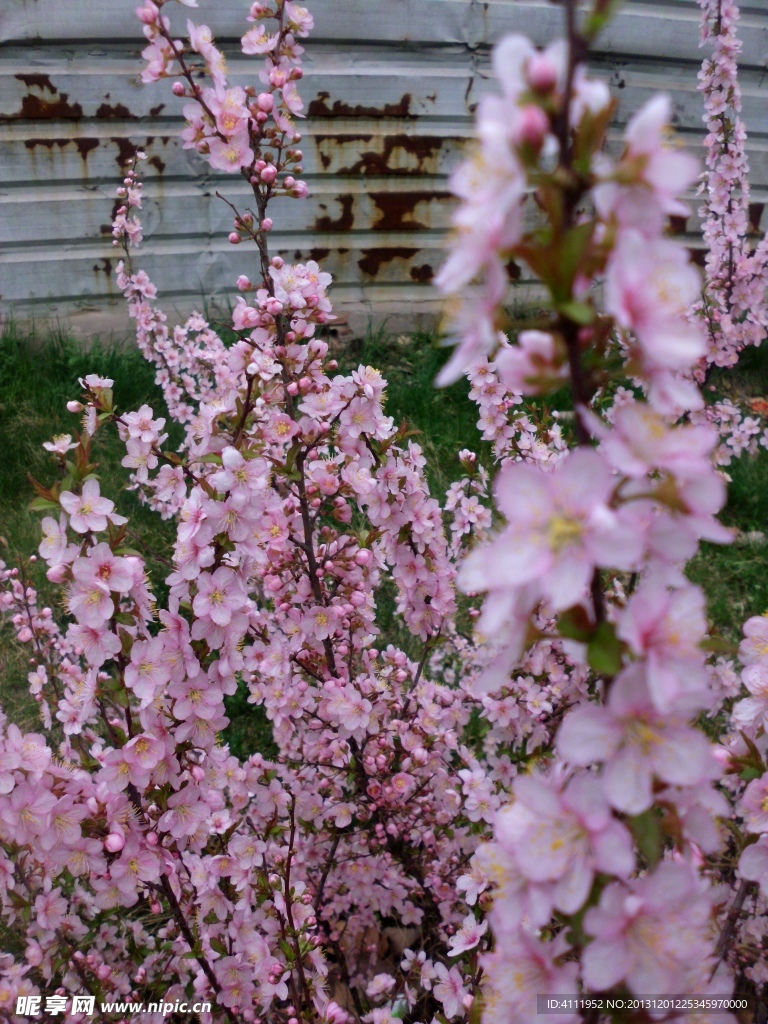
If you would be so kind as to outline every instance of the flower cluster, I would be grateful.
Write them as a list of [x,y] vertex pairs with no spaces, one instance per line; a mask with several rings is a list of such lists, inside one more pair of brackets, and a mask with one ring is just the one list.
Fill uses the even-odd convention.
[[[485,327],[459,312],[450,328],[459,342],[450,373],[465,368],[484,410],[481,426],[503,460],[492,489],[502,523],[490,540],[474,547],[462,564],[457,581],[466,592],[487,594],[477,628],[497,652],[473,685],[493,700],[515,692],[514,715],[523,697],[510,681],[550,636],[581,675],[569,670],[552,752],[531,775],[514,778],[511,801],[496,814],[493,840],[475,853],[473,873],[494,890],[490,920],[496,945],[478,961],[484,969],[483,1021],[532,1020],[536,993],[677,992],[729,991],[730,982],[715,953],[720,896],[699,871],[703,858],[722,846],[714,816],[727,813],[727,801],[713,786],[723,772],[710,742],[691,720],[714,701],[702,644],[707,634],[703,594],[679,571],[702,539],[726,543],[730,537],[714,518],[724,499],[724,484],[712,462],[719,435],[708,425],[679,420],[704,405],[691,376],[706,351],[706,338],[687,314],[701,287],[686,249],[663,234],[667,216],[681,212],[679,196],[697,177],[695,161],[667,143],[671,104],[664,96],[651,100],[628,124],[623,153],[613,161],[600,148],[611,111],[610,96],[578,63],[592,32],[587,18],[581,28],[572,20],[570,38],[541,52],[521,37],[509,37],[495,50],[494,65],[504,95],[487,97],[479,106],[479,151],[453,175],[460,205],[455,246],[437,281],[461,309],[483,309]],[[522,454],[511,442],[510,395],[545,396],[567,385],[575,407],[575,450]],[[499,337],[508,262],[525,262],[548,288],[554,313],[540,317],[540,328]],[[533,181],[541,222],[527,232],[522,202]],[[493,165],[480,188],[473,176]]]
[[[768,625],[750,618],[740,653],[746,699],[731,661],[708,662],[705,599],[682,571],[702,540],[729,541],[716,516],[724,501],[723,454],[694,380],[708,349],[701,318],[688,315],[701,284],[686,251],[663,232],[697,174],[696,161],[668,143],[670,101],[658,96],[629,121],[622,153],[611,159],[602,149],[614,102],[583,62],[610,5],[565,3],[569,37],[540,51],[516,34],[500,41],[492,60],[502,91],[481,100],[475,154],[454,172],[456,240],[438,281],[450,299],[446,333],[459,344],[441,380],[467,373],[497,475],[469,448],[457,453],[463,473],[442,500],[429,491],[424,447],[386,413],[386,380],[370,365],[339,367],[325,339],[331,279],[314,261],[295,265],[269,250],[272,196],[302,197],[298,83],[311,14],[290,0],[251,3],[241,51],[261,59],[260,88],[230,86],[225,59],[207,26],[187,22],[185,40],[175,38],[163,0],[146,0],[137,12],[147,38],[145,82],[174,77],[173,94],[186,99],[184,143],[217,169],[241,173],[252,189],[255,211],[236,210],[231,243],[254,242],[259,276],[241,275],[230,327],[220,334],[198,312],[170,327],[149,277],[133,263],[142,235],[138,162],[126,173],[112,230],[123,255],[116,276],[166,408],[118,409],[113,380],[89,374],[69,407],[82,426],[47,443],[55,482],[35,485],[43,535],[37,554],[15,569],[0,563],[0,611],[29,659],[29,693],[41,712],[41,732],[23,732],[0,711],[0,910],[19,941],[0,957],[0,1016],[12,1014],[16,998],[53,991],[111,1001],[206,1000],[201,1024],[430,1024],[532,1021],[536,994],[730,992],[735,966],[754,984],[763,984],[768,858]],[[95,438],[109,430],[121,439],[130,486],[173,530],[169,551],[147,548],[101,487]],[[547,308],[518,325],[504,311],[511,260],[528,265],[550,296]],[[247,705],[270,736],[239,757],[225,740],[232,708]],[[733,452],[751,448],[757,427],[721,404]],[[727,699],[731,727],[716,747],[696,723],[702,711],[718,724]],[[536,220],[524,209],[533,191]]]
[[[751,211],[746,129],[741,116],[742,92],[738,77],[738,59],[742,45],[738,37],[739,7],[733,0],[698,0],[702,9],[700,43],[713,51],[705,57],[699,75],[699,88],[704,98],[706,173],[700,189],[703,202],[698,212],[703,220],[706,278],[705,295],[692,306],[692,314],[705,322],[708,339],[706,369],[699,367],[699,379],[707,378],[712,367],[733,367],[744,348],[761,344],[768,330],[768,245],[764,237],[754,244],[759,225],[751,222]],[[699,415],[717,427],[723,437],[719,458],[724,465],[742,448],[754,453],[758,442],[768,444],[764,428],[731,404],[726,410],[715,403]]]

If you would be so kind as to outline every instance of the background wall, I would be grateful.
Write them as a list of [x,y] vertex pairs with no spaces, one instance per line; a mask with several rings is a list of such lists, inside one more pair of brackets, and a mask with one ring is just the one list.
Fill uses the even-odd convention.
[[[3,0],[0,16],[0,309],[18,319],[64,316],[85,334],[123,330],[125,316],[111,276],[116,261],[110,235],[114,190],[135,147],[146,150],[145,244],[141,262],[157,285],[166,311],[200,308],[202,294],[232,295],[236,275],[249,270],[250,252],[227,244],[232,214],[214,194],[217,188],[245,206],[247,190],[239,176],[219,176],[179,143],[181,101],[171,95],[168,82],[140,85],[142,39],[132,0]],[[290,259],[316,258],[334,275],[333,303],[358,327],[371,315],[412,323],[436,310],[430,281],[440,261],[452,204],[446,179],[471,131],[473,109],[488,84],[490,45],[508,31],[521,31],[543,45],[560,34],[561,10],[545,0],[311,0],[316,27],[308,42],[301,92],[306,105],[303,148],[309,200],[276,200],[272,247]],[[687,145],[701,149],[702,109],[696,78],[702,55],[698,47],[698,8],[694,0],[629,0],[600,41],[593,69],[612,83],[620,102],[612,136],[655,90],[673,94],[676,125]],[[742,5],[742,81],[753,185],[753,221],[757,230],[768,187],[768,0]],[[199,10],[168,6],[180,35],[186,13],[209,23],[230,60],[231,82],[246,85],[259,61],[239,53],[247,0],[202,0]],[[679,228],[696,244],[698,223],[695,215]]]

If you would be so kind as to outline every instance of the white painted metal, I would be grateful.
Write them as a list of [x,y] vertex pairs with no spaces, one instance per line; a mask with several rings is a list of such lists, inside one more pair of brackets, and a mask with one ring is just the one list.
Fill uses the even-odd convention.
[[[235,250],[225,241],[231,215],[213,193],[222,189],[235,201],[247,198],[240,178],[216,175],[180,145],[180,102],[172,97],[166,83],[142,87],[139,81],[141,38],[132,0],[4,0],[0,9],[0,308],[20,318],[56,315],[79,321],[84,332],[122,327],[122,310],[111,275],[115,257],[109,229],[115,187],[131,151],[138,146],[147,151],[144,265],[159,286],[165,308],[185,312],[215,291],[225,304],[236,276],[254,262],[243,245]],[[307,51],[302,93],[308,105],[303,147],[311,197],[305,201],[278,201],[272,247],[290,258],[318,257],[335,277],[334,301],[359,316],[404,313],[406,319],[435,307],[429,281],[441,258],[452,205],[446,179],[472,132],[472,111],[489,82],[489,46],[506,31],[521,31],[543,44],[559,34],[561,11],[546,0],[313,0],[316,28]],[[601,40],[593,67],[615,87],[620,104],[612,136],[655,90],[673,95],[676,125],[686,143],[700,150],[703,134],[696,76],[700,60],[695,0],[627,2]],[[768,196],[768,0],[742,5],[742,81],[755,203]],[[246,84],[255,64],[238,52],[237,39],[244,26],[245,0],[203,0],[195,18],[209,17],[229,58],[232,80]],[[695,211],[685,229],[694,243],[699,223]],[[170,11],[183,22],[183,7]]]

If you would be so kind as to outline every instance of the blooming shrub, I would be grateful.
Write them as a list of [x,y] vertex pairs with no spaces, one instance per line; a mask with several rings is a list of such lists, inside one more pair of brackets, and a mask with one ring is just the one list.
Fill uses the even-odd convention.
[[[766,751],[768,619],[749,619],[739,656],[749,697],[742,700],[734,662],[712,659],[703,595],[682,572],[701,540],[730,541],[718,519],[726,484],[713,462],[720,440],[698,388],[710,360],[759,340],[759,305],[734,307],[722,318],[720,261],[710,261],[706,302],[687,251],[663,231],[699,172],[694,159],[668,144],[670,100],[655,97],[629,121],[622,150],[610,157],[603,146],[614,104],[605,84],[588,76],[585,55],[609,14],[604,0],[580,18],[569,1],[566,38],[539,52],[522,36],[506,36],[493,52],[500,93],[481,100],[474,154],[454,172],[456,238],[437,283],[452,298],[449,334],[458,345],[441,379],[467,374],[499,467],[494,480],[473,451],[458,452],[465,473],[442,502],[429,494],[423,449],[385,413],[386,383],[372,366],[341,374],[321,334],[333,317],[326,274],[313,262],[293,266],[269,251],[272,199],[305,196],[297,127],[302,46],[313,17],[290,0],[252,4],[242,51],[263,57],[259,88],[230,87],[224,58],[207,26],[187,22],[187,43],[175,38],[164,5],[147,0],[138,11],[146,38],[144,82],[174,77],[173,93],[186,98],[184,143],[217,169],[243,175],[253,188],[255,211],[234,211],[232,244],[255,243],[259,280],[241,276],[229,342],[198,314],[170,329],[148,276],[132,262],[141,238],[142,187],[136,166],[125,177],[113,235],[125,253],[117,272],[144,356],[155,365],[167,412],[116,409],[111,379],[83,377],[81,431],[48,446],[59,471],[55,484],[37,487],[48,581],[61,589],[61,614],[40,605],[25,568],[3,568],[1,607],[31,656],[30,689],[39,705],[43,732],[26,735],[3,718],[0,739],[0,898],[19,950],[0,956],[0,1010],[9,1017],[19,996],[90,994],[101,1002],[210,1000],[203,1022],[531,1022],[538,996],[580,997],[559,1020],[688,1020],[685,1008],[604,1011],[589,996],[728,995],[761,986],[768,871]],[[176,529],[164,580],[153,580],[111,498],[102,494],[91,439],[117,429],[134,489]],[[239,760],[222,741],[226,698],[241,687],[271,722],[274,748]],[[528,264],[551,298],[536,320],[521,326],[505,319],[508,262]],[[574,419],[549,420],[535,400],[568,389]],[[381,604],[392,590],[403,644],[381,630]],[[177,451],[166,447],[168,417],[184,431]],[[724,341],[709,344],[701,323],[718,322]],[[532,226],[525,207],[533,189],[538,213]],[[728,1011],[694,1019],[735,1020]]]

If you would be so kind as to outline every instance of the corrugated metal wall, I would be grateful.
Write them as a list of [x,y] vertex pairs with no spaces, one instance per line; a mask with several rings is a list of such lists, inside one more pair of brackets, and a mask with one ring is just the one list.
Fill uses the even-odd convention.
[[[80,324],[85,333],[121,328],[122,313],[111,276],[115,255],[109,235],[114,189],[135,146],[147,151],[144,254],[140,259],[159,287],[166,310],[200,307],[201,294],[231,294],[236,274],[248,271],[249,252],[227,244],[231,213],[213,194],[218,187],[236,202],[247,193],[239,177],[217,176],[179,143],[181,101],[172,96],[167,82],[145,87],[139,82],[141,38],[132,0],[0,0],[0,58],[0,302],[18,318],[60,316]],[[446,179],[472,129],[472,111],[488,82],[490,45],[508,30],[521,31],[543,44],[560,34],[561,9],[546,0],[311,0],[317,27],[308,44],[302,92],[308,110],[303,146],[310,199],[275,201],[273,249],[292,259],[315,257],[335,276],[334,303],[355,315],[403,314],[406,319],[435,307],[429,282],[439,264],[451,207]],[[627,2],[601,40],[593,67],[614,84],[621,102],[614,134],[656,89],[674,96],[677,126],[688,144],[700,147],[702,127],[696,76],[700,61],[695,0]],[[749,128],[754,203],[762,204],[768,191],[768,0],[742,5],[744,117]],[[195,20],[208,20],[229,57],[232,82],[245,85],[253,78],[255,61],[239,53],[238,40],[244,26],[245,0],[203,0]],[[180,29],[186,9],[170,5]],[[695,237],[695,216],[685,229]]]

